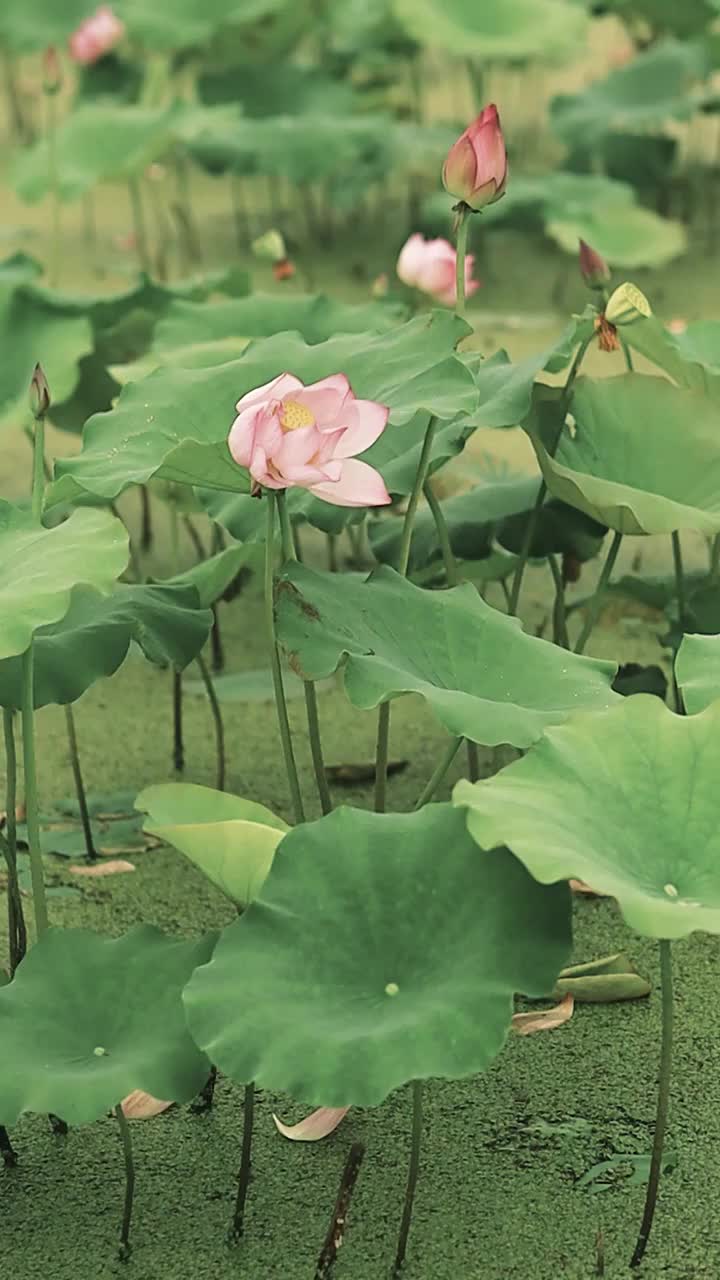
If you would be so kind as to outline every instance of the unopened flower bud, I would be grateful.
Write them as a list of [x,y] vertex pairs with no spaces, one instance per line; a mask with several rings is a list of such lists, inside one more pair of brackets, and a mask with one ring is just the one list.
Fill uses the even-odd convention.
[[30,385],[30,404],[33,415],[36,420],[41,419],[47,414],[51,404],[50,390],[45,373],[40,363],[36,363]]
[[252,242],[252,252],[257,258],[274,263],[286,261],[288,257],[287,248],[282,234],[277,229],[271,229]]
[[592,289],[602,289],[610,279],[611,275],[610,268],[600,254],[580,238],[579,243],[579,264],[581,273],[586,284]]
[[508,164],[504,138],[496,105],[492,104],[485,108],[477,118],[465,131],[451,148],[446,159],[442,176],[445,189],[458,200],[476,212],[497,201],[504,195],[508,176]]

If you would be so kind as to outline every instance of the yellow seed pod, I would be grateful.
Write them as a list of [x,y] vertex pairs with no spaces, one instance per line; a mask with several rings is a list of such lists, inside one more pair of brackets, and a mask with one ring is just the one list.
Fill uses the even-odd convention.
[[649,318],[652,313],[650,305],[644,294],[632,283],[626,282],[618,287],[611,296],[605,309],[605,317],[612,325],[619,326],[632,323],[640,318]]

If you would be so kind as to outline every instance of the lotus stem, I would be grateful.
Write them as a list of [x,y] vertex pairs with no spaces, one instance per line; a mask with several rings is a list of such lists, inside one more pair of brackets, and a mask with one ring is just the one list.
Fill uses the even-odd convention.
[[365,1152],[363,1143],[354,1143],[351,1147],[342,1174],[338,1194],[328,1232],[319,1257],[314,1280],[329,1280],[339,1251],[343,1245],[351,1200]]
[[87,860],[91,863],[96,862],[99,856],[95,848],[79,752],[75,720],[72,705],[68,703],[64,707],[67,734],[71,764],[81,822],[83,830]]
[[31,643],[22,658],[22,723],[26,817],[30,860],[33,903],[37,938],[41,937],[49,926],[40,838],[34,732],[34,651]]
[[130,1241],[130,1233],[132,1217],[135,1181],[135,1169],[132,1142],[129,1124],[122,1110],[122,1105],[118,1104],[115,1108],[115,1114],[118,1122],[123,1150],[125,1173],[125,1195],[118,1256],[121,1261],[126,1262],[130,1259],[132,1248]]
[[456,239],[456,302],[455,309],[458,315],[464,316],[466,308],[465,266],[469,225],[470,207],[462,200],[457,208]]
[[140,181],[138,177],[134,176],[128,180],[128,186],[136,245],[141,270],[149,277],[152,273],[152,264],[150,254]]
[[228,1240],[229,1245],[238,1244],[244,1233],[244,1217],[251,1172],[251,1155],[254,1120],[255,1094],[254,1082],[245,1086],[243,1110],[243,1126],[241,1158],[238,1180],[238,1188],[234,1213]]
[[445,753],[439,762],[414,806],[414,811],[421,809],[424,805],[430,802],[444,779],[456,756],[463,741],[462,737],[452,739]]
[[60,228],[61,214],[57,146],[56,98],[54,91],[45,93],[46,109],[46,134],[48,161],[48,173],[51,201],[51,243],[49,281],[51,288],[57,288],[60,257]]
[[147,552],[152,548],[153,539],[152,515],[149,491],[146,485],[140,485],[140,491],[141,513],[141,533],[140,548],[142,552]]
[[426,481],[423,486],[423,493],[432,514],[443,559],[447,584],[451,588],[459,584],[459,575],[457,563],[452,548],[449,532],[442,505],[435,494],[430,482]]
[[271,490],[266,490],[267,514],[264,587],[266,622],[276,708],[284,760],[296,823],[305,822],[305,813],[293,746],[275,626],[274,605],[275,515],[278,494]]
[[553,613],[553,640],[555,644],[566,649],[570,648],[566,621],[565,588],[561,569],[558,564],[556,556],[548,553],[547,560],[552,576],[555,588],[555,599]]
[[662,997],[662,1024],[660,1068],[655,1130],[646,1200],[640,1231],[630,1265],[635,1269],[642,1261],[652,1229],[662,1168],[663,1149],[669,1111],[673,1039],[674,1008],[671,942],[663,939],[660,944],[661,985]]
[[467,743],[467,755],[468,777],[471,782],[478,781],[480,774],[478,744],[468,738]]
[[10,977],[25,956],[27,947],[27,936],[23,905],[17,873],[16,807],[17,803],[17,756],[14,729],[14,712],[9,708],[3,708],[3,720],[6,767],[6,837],[2,842],[8,873],[8,921]]
[[172,676],[173,737],[173,765],[176,773],[183,773],[185,766],[183,724],[183,706],[182,673],[173,667]]
[[422,1089],[422,1082],[417,1080],[412,1083],[413,1110],[411,1147],[407,1186],[393,1274],[396,1280],[400,1275],[404,1264],[418,1178],[423,1124]]
[[207,695],[210,706],[214,724],[216,744],[216,788],[221,791],[225,790],[226,770],[226,762],[224,724],[221,709],[211,675],[202,653],[198,653],[196,661]]
[[17,1166],[18,1160],[17,1154],[13,1148],[9,1133],[5,1126],[0,1126],[0,1152],[5,1168],[13,1168]]
[[671,534],[672,544],[678,614],[680,628],[684,633],[686,618],[686,595],[681,543],[678,530]]
[[582,654],[593,630],[598,617],[610,577],[612,573],[622,541],[623,534],[616,530],[594,594],[590,602],[585,623],[574,649],[575,654]]

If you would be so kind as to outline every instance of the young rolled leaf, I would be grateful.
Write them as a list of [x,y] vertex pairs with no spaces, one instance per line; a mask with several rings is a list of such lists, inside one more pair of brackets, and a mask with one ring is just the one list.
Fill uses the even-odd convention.
[[[570,945],[569,894],[566,884],[543,890],[505,849],[483,853],[474,849],[460,812],[439,804],[409,815],[384,815],[343,808],[318,821],[297,827],[283,839],[261,894],[242,917],[225,930],[212,962],[194,975],[184,994],[191,1032],[224,1073],[241,1082],[252,1080],[319,1107],[375,1106],[404,1082],[431,1077],[463,1078],[487,1068],[501,1048],[510,1025],[514,991],[549,995]],[[239,989],[252,989],[253,999],[238,999]],[[442,875],[438,875],[438,850],[442,850]]]
[[720,932],[720,835],[716,821],[717,770],[720,763],[720,702],[698,715],[676,716],[655,696],[640,693],[603,712],[578,714],[563,725],[552,727],[527,755],[492,778],[473,785],[463,780],[455,787],[454,803],[465,808],[469,830],[483,848],[506,843],[542,884],[575,877],[590,883],[597,891],[615,897],[630,929],[662,940],[680,938],[696,930]]

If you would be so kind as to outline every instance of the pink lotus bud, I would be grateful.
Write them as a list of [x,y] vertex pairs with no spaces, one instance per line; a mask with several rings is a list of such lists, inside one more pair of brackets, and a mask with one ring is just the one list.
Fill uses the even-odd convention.
[[62,68],[57,49],[53,46],[49,46],[44,52],[42,61],[43,81],[43,91],[48,95],[53,95],[60,90],[62,82]]
[[478,117],[465,131],[449,151],[443,170],[443,184],[448,192],[475,212],[501,199],[505,192],[508,175],[508,163],[504,139],[496,106],[492,104],[485,108]]
[[69,40],[70,53],[74,61],[82,65],[91,65],[113,50],[125,34],[125,26],[108,5],[98,7],[95,13],[80,24]]
[[579,243],[579,264],[581,273],[586,284],[592,289],[601,289],[608,282],[611,276],[610,268],[601,255],[580,238]]
[[36,420],[43,419],[50,407],[51,399],[49,387],[45,373],[40,363],[36,363],[30,385],[30,404],[33,415]]

